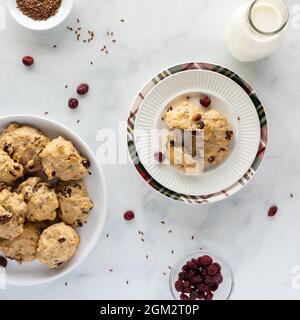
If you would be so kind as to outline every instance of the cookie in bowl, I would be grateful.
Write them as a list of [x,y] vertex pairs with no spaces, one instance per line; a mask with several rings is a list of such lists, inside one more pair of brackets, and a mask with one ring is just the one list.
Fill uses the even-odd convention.
[[88,175],[88,168],[90,165],[89,161],[80,155],[78,151],[70,141],[66,140],[62,137],[58,137],[47,144],[44,150],[40,154],[41,159],[44,172],[48,178],[50,180],[54,178],[58,178],[64,181],[78,180]]
[[25,170],[29,173],[37,172],[41,169],[41,165],[40,161],[39,154],[45,147],[49,140],[42,132],[35,128],[28,126],[24,126],[14,123],[12,123],[5,129],[0,137],[0,146],[3,150],[9,154],[12,159],[23,165]]
[[17,237],[23,232],[24,228],[25,217],[27,210],[27,206],[24,200],[24,196],[12,191],[11,192],[11,188],[4,188],[0,193],[0,238],[8,240],[11,240]]
[[74,228],[65,224],[66,223],[60,222],[62,223],[55,224],[45,229],[41,235],[38,244],[37,253],[37,257],[41,263],[45,264],[51,269],[60,267],[70,259],[72,258],[75,253],[80,242],[79,236]]
[[90,211],[93,207],[93,203],[90,198],[86,188],[82,181],[74,181],[70,182],[59,182],[57,190],[60,209],[60,218],[66,223],[70,225],[78,227],[82,227],[84,223],[86,223]]
[[31,177],[19,185],[18,190],[19,193],[23,194],[25,201],[27,204],[27,210],[26,217],[28,221],[36,222],[48,220],[53,221],[56,217],[57,213],[56,211],[59,207],[59,205],[56,193],[54,187],[44,182],[38,177]]
[[37,224],[29,222],[24,223],[24,229],[22,233],[18,236],[12,240],[8,240],[0,239],[0,250],[4,253],[6,257],[15,260],[19,263],[32,261],[36,259],[37,248],[37,244],[40,236],[40,230]]

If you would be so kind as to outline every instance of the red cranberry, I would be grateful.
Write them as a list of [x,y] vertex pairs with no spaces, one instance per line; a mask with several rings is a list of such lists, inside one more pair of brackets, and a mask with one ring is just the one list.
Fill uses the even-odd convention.
[[212,265],[208,266],[207,270],[207,274],[210,276],[212,276],[216,275],[219,271],[219,267],[215,264],[213,263]]
[[277,206],[273,206],[269,209],[268,214],[268,216],[271,217],[275,216],[278,211],[278,207]]
[[193,291],[190,295],[190,300],[197,300],[198,298],[198,292],[197,291]]
[[223,277],[219,272],[218,274],[214,276],[214,279],[215,283],[219,284],[218,285],[222,283],[223,281]]
[[219,286],[216,282],[215,284],[211,286],[211,291],[216,291],[218,288]]
[[205,295],[204,292],[199,292],[198,290],[198,297],[196,297],[200,300],[204,300],[205,299]]
[[79,103],[78,99],[74,98],[70,98],[68,102],[68,104],[69,108],[74,109],[76,109],[78,107]]
[[124,219],[128,221],[133,220],[135,217],[135,215],[133,211],[126,211],[128,212],[124,213]]
[[205,297],[205,300],[213,300],[213,296],[214,296],[212,292],[208,292]]
[[214,278],[210,276],[206,276],[204,280],[204,283],[210,287],[215,284],[215,280]]
[[183,282],[179,280],[178,279],[175,283],[175,288],[177,292],[182,292],[183,290]]
[[1,266],[5,268],[7,265],[7,259],[2,256],[0,256],[0,266]]
[[163,163],[165,159],[165,155],[161,152],[156,152],[154,155],[155,160],[160,163]]
[[197,285],[198,290],[201,292],[206,292],[210,291],[209,287],[205,284],[201,283],[202,284]]
[[204,279],[200,276],[193,276],[195,277],[191,278],[191,283],[194,284],[200,284],[203,280]]
[[211,265],[213,261],[211,257],[207,255],[205,255],[201,257],[200,260],[200,261],[203,266],[207,266]]
[[179,280],[185,280],[185,281],[189,279],[188,273],[184,271],[183,271],[179,273],[178,276]]
[[204,97],[200,99],[200,102],[203,107],[205,107],[205,108],[210,106],[211,102],[211,101],[210,97],[206,96],[204,96]]
[[187,281],[185,282],[183,282],[183,286],[182,291],[184,293],[190,293],[192,290],[189,282]]
[[191,270],[190,265],[189,267],[186,263],[182,268],[183,271],[188,272]]
[[194,270],[190,270],[192,271],[189,271],[188,275],[189,279],[194,278],[192,277],[196,276],[196,271]]
[[192,261],[188,261],[187,264],[192,270],[197,270],[198,269],[198,265],[196,264]]
[[33,57],[29,56],[24,56],[22,59],[22,61],[25,66],[29,66],[33,65],[34,61]]
[[180,300],[190,300],[190,298],[188,297],[189,296],[183,293],[180,295]]
[[84,95],[88,93],[89,89],[89,85],[87,83],[83,83],[79,85],[78,85],[77,89],[77,93],[80,95]]

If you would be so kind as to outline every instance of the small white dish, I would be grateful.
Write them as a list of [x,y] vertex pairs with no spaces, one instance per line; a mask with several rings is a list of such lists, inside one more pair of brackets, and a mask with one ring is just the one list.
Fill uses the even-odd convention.
[[40,117],[31,115],[14,115],[0,118],[0,132],[12,122],[29,125],[38,128],[51,138],[54,138],[60,135],[65,138],[71,141],[78,150],[82,154],[90,160],[91,164],[90,171],[92,174],[83,179],[85,183],[90,196],[94,203],[94,207],[91,212],[87,222],[82,228],[77,228],[81,241],[77,251],[70,261],[60,268],[53,270],[48,269],[46,266],[37,261],[26,263],[20,265],[16,262],[12,260],[8,260],[8,264],[6,268],[6,285],[22,286],[37,285],[52,281],[64,276],[78,266],[91,252],[94,248],[102,232],[106,218],[107,204],[107,195],[105,179],[100,165],[95,155],[84,141],[76,134],[62,125],[54,121]]
[[10,13],[15,20],[17,22],[21,25],[31,30],[42,31],[51,29],[57,26],[63,22],[67,17],[70,13],[72,9],[74,0],[63,0],[60,7],[55,15],[46,20],[36,21],[30,18],[23,14],[19,8],[17,7],[16,0],[7,0],[7,6]]
[[[181,194],[194,196],[214,194],[234,185],[248,170],[256,156],[260,140],[260,125],[256,109],[247,93],[235,82],[223,75],[205,70],[190,70],[171,75],[157,84],[145,97],[138,111],[135,122],[134,137],[136,148],[141,162],[153,179],[166,188]],[[157,145],[154,134],[150,134],[156,129],[161,129],[162,124],[161,117],[164,110],[170,101],[181,95],[190,93],[208,94],[212,99],[211,108],[216,109],[227,118],[234,131],[234,140],[230,154],[225,161],[218,166],[197,176],[184,175],[170,165],[158,164],[153,160]]]

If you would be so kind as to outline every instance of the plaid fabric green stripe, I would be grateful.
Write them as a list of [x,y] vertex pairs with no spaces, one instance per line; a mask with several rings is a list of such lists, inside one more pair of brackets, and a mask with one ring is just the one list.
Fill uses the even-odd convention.
[[[220,66],[208,63],[196,62],[192,62],[175,66],[160,73],[145,86],[136,99],[129,115],[127,128],[128,134],[128,147],[129,153],[134,164],[139,173],[146,182],[154,189],[169,198],[186,203],[201,204],[214,202],[225,198],[237,192],[252,179],[263,158],[268,139],[267,121],[264,109],[257,95],[249,85],[241,78],[233,72]],[[257,156],[249,169],[242,178],[229,188],[220,192],[214,194],[197,196],[184,195],[176,193],[164,187],[152,178],[141,163],[138,156],[134,142],[134,125],[137,113],[143,99],[155,85],[166,78],[170,75],[194,69],[200,69],[220,73],[236,82],[250,97],[257,111],[260,122],[261,130],[261,141]]]

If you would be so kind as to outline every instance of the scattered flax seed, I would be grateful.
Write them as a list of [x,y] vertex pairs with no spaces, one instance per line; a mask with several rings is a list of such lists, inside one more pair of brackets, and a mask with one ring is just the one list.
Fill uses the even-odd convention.
[[110,36],[113,36],[114,33],[112,32],[110,32]]
[[169,230],[168,233],[172,233],[172,230]]
[[67,30],[72,31],[73,31],[73,28],[69,26],[67,26]]
[[150,256],[146,255],[146,259],[149,259],[149,257]]
[[240,121],[240,117],[237,117],[237,120]]
[[167,269],[172,270],[172,267],[170,266],[167,267],[169,268]]
[[192,236],[191,239],[194,240],[194,236]]
[[78,27],[77,30],[80,31],[83,29],[80,27]]
[[127,286],[129,283],[128,279],[126,282]]
[[87,41],[88,40],[83,40],[83,43],[86,43]]
[[65,89],[69,88],[68,87],[68,85],[65,85]]
[[110,34],[109,30],[107,33],[107,36],[111,35]]
[[124,19],[120,19],[120,20],[122,23],[126,21]]
[[65,286],[69,285],[67,284],[69,283],[65,282]]
[[90,64],[93,65],[93,61],[90,61]]
[[93,174],[90,172],[87,173],[91,176]]
[[107,239],[109,236],[109,234],[106,234]]
[[144,242],[145,241],[144,238],[141,238],[141,241]]
[[116,43],[116,40],[114,39],[111,41],[114,43]]
[[48,115],[48,112],[44,112],[44,115]]
[[80,21],[78,17],[77,19],[77,23],[80,23]]
[[161,221],[161,224],[165,224],[165,221]]
[[109,268],[109,272],[113,272],[113,271],[112,267],[110,270]]
[[75,121],[78,123],[81,121],[79,120]]
[[53,45],[53,48],[56,48],[57,46],[58,45]]
[[166,276],[167,275],[164,271],[163,275]]
[[174,250],[171,250],[171,254],[174,254]]
[[291,198],[294,198],[294,196],[292,192],[290,195]]

